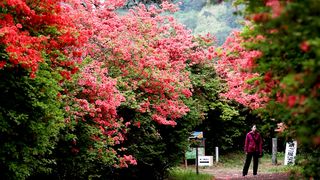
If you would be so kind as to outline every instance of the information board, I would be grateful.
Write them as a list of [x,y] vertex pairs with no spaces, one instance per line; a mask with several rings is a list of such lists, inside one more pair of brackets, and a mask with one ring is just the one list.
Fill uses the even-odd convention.
[[198,163],[199,161],[198,165],[201,166],[213,166],[213,156],[199,156],[198,159]]
[[[186,159],[196,159],[196,148],[190,148],[189,151],[186,152]],[[205,155],[205,151],[204,147],[199,147],[198,150],[198,156],[203,156]]]
[[284,165],[292,165],[290,164],[294,165],[295,163],[295,159],[297,148],[297,141],[293,141],[291,142],[287,142],[286,144],[285,157],[284,161]]

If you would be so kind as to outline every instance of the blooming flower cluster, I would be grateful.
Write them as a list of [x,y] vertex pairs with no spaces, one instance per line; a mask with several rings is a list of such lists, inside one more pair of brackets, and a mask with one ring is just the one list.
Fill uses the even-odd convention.
[[[244,40],[240,37],[240,32],[233,32],[233,34],[229,36],[223,45],[221,51],[217,51],[216,55],[219,59],[215,65],[216,70],[220,77],[225,80],[228,86],[228,90],[220,95],[225,97],[236,101],[246,106],[256,109],[261,107],[265,105],[268,100],[268,96],[265,96],[267,92],[264,90],[258,90],[256,84],[260,82],[257,80],[252,83],[248,83],[252,80],[259,77],[259,73],[253,73],[252,70],[255,64],[255,60],[261,56],[261,52],[253,50],[249,51],[243,47]],[[254,90],[255,89],[257,90],[250,92],[250,90]]]

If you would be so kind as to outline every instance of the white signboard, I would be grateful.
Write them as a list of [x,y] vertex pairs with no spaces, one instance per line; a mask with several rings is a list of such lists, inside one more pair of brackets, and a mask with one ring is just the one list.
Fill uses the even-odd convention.
[[213,166],[213,156],[198,156],[198,166]]
[[294,165],[295,161],[295,159],[297,148],[297,141],[293,141],[291,142],[287,142],[286,144],[285,157],[284,161],[284,165],[290,165],[290,164]]

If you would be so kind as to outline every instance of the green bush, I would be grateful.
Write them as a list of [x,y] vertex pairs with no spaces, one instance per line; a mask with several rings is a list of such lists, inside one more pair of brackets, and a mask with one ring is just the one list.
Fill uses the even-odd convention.
[[42,64],[39,69],[36,78],[30,79],[28,74],[25,70],[19,69],[13,69],[7,68],[0,70],[0,75],[1,79],[0,84],[0,97],[1,101],[0,106],[0,176],[1,179],[24,179],[32,174],[39,173],[49,173],[51,169],[50,166],[55,164],[55,159],[49,157],[55,147],[60,129],[64,127],[64,120],[63,105],[62,101],[57,98],[58,94],[61,89],[58,85],[61,76],[51,71],[47,64]]
[[191,170],[178,168],[174,168],[170,170],[169,175],[169,180],[210,180],[214,177],[208,174],[204,174],[200,173],[201,174],[195,174],[197,173]]

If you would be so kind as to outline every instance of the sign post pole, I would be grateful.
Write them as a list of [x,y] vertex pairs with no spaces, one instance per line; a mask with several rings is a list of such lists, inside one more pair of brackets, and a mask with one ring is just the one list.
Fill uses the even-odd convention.
[[219,152],[218,147],[215,148],[216,152],[216,162],[220,161],[219,160]]
[[272,138],[272,163],[273,165],[277,165],[277,138]]
[[[192,139],[193,141],[193,145],[191,145],[195,148],[196,154],[195,153],[196,158],[195,156],[196,162],[195,160],[196,169],[196,173],[198,176],[199,172],[199,147],[204,147],[204,143],[203,132],[199,131],[201,132],[194,131],[194,133],[193,131],[190,138],[189,136],[189,140]],[[204,150],[204,148],[202,148],[203,150],[203,155],[202,153],[203,157],[205,155]]]
[[184,158],[185,165],[185,169],[187,169],[188,166],[187,161],[187,157]]
[[198,145],[196,148],[196,174],[199,174],[199,170],[198,163],[199,165],[198,160]]

